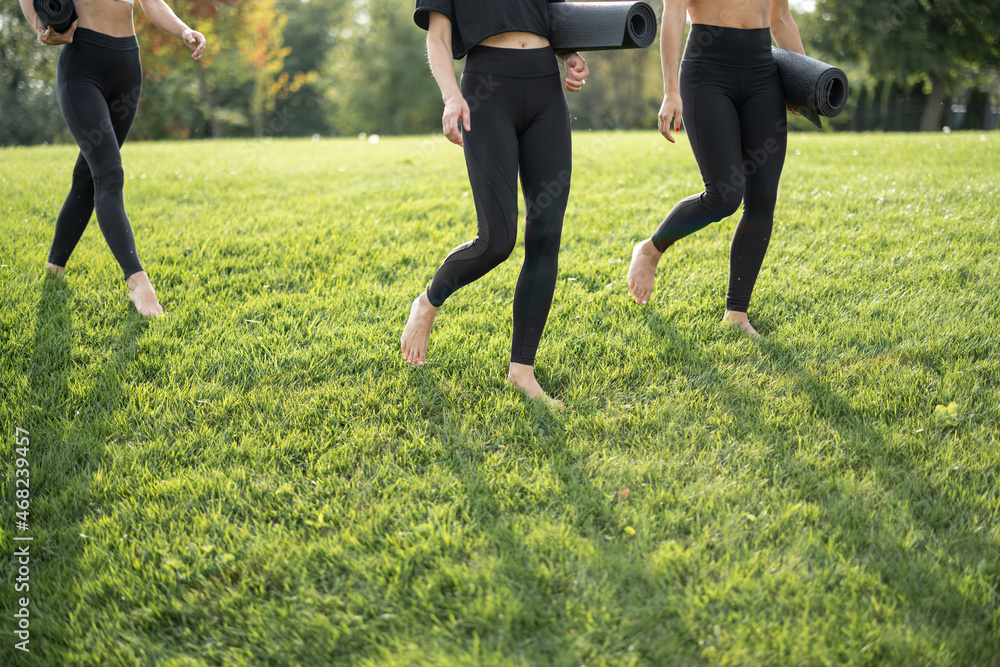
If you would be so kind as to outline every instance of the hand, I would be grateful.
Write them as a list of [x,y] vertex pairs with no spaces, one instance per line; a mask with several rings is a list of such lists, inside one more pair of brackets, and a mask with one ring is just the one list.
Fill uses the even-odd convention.
[[187,27],[182,33],[181,38],[187,47],[192,50],[192,58],[196,60],[201,58],[206,47],[206,40],[203,34]]
[[568,92],[580,92],[590,74],[587,64],[583,58],[579,53],[574,53],[565,58],[566,72],[565,87]]
[[442,122],[444,135],[453,143],[464,148],[464,140],[461,131],[464,126],[466,132],[471,131],[471,110],[465,99],[460,94],[446,99]]
[[683,105],[679,94],[675,93],[671,94],[668,93],[664,98],[658,116],[658,129],[668,141],[675,144],[675,140],[671,133],[671,127],[674,132],[679,132],[682,118]]
[[793,114],[801,117],[802,115],[801,113],[789,106],[785,106],[787,107],[785,108]]
[[73,39],[73,35],[77,26],[77,22],[75,20],[65,33],[56,32],[52,27],[46,27],[45,31],[38,36],[38,42],[45,45],[62,45],[72,43]]

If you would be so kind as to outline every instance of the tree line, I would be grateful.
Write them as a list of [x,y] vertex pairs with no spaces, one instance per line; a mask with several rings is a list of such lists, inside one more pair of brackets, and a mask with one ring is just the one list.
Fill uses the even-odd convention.
[[[146,82],[132,137],[137,139],[311,136],[430,133],[439,130],[440,96],[426,63],[423,32],[412,23],[413,0],[173,0],[170,4],[191,26],[207,35],[209,47],[201,62],[193,62],[180,41],[155,29],[137,10],[136,21]],[[992,0],[903,0],[889,4],[880,0],[818,0],[814,11],[796,16],[808,53],[844,68],[852,80],[849,109],[827,126],[840,130],[935,131],[947,125],[955,129],[994,129],[1000,112],[1000,4]],[[0,146],[69,140],[54,98],[55,63],[60,49],[37,44],[16,3],[4,3],[0,17]],[[617,51],[586,54],[593,75],[583,93],[569,97],[576,129],[653,129],[663,90],[656,44],[645,51]],[[650,0],[659,15],[663,0]],[[810,127],[794,119],[796,130]]]

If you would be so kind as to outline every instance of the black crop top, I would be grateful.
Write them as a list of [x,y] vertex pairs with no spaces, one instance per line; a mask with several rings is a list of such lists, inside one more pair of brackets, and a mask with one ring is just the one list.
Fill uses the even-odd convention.
[[549,27],[547,7],[548,2],[560,2],[564,0],[417,0],[414,21],[420,27],[427,30],[429,26],[429,12],[438,12],[448,17],[452,25],[452,48],[454,59],[462,59],[472,47],[489,37],[506,32],[527,32],[549,37]]

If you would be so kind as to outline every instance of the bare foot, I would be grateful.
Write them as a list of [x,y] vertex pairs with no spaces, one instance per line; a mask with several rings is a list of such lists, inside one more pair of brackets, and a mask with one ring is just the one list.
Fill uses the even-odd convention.
[[404,360],[412,366],[423,366],[426,359],[430,335],[436,315],[440,307],[435,307],[429,302],[426,291],[417,297],[412,303],[409,317],[401,338],[401,350]]
[[145,271],[141,271],[130,276],[126,281],[129,291],[129,298],[134,303],[139,314],[145,317],[161,317],[164,313],[163,308],[159,303],[152,285]]
[[732,311],[726,311],[722,321],[727,324],[735,328],[753,338],[761,338],[758,333],[750,323],[746,312]]
[[633,249],[632,258],[627,277],[628,287],[636,302],[643,306],[647,304],[655,286],[655,273],[658,262],[663,253],[657,250],[650,238],[637,244]]
[[51,263],[46,263],[45,267],[48,272],[54,276],[58,278],[63,276],[65,272],[65,267],[56,265]]
[[521,391],[530,399],[539,399],[551,407],[560,410],[565,410],[565,404],[561,401],[554,399],[544,392],[534,376],[533,366],[511,362],[507,380],[512,386]]

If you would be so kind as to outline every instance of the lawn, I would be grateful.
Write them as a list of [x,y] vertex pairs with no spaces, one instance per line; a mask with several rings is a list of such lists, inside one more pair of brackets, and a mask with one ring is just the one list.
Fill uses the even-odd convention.
[[[1000,665],[1000,180],[1000,135],[792,135],[772,242],[749,314],[764,338],[756,342],[721,326],[732,218],[677,243],[662,259],[653,300],[641,308],[628,295],[624,279],[632,244],[647,236],[674,202],[701,187],[690,149],[647,132],[575,135],[575,168],[555,301],[536,364],[541,383],[568,407],[560,414],[507,387],[512,293],[523,252],[450,300],[437,319],[425,368],[409,369],[399,356],[399,336],[410,305],[449,248],[474,235],[474,208],[460,151],[441,138],[126,144],[126,200],[142,258],[169,316],[150,322],[135,314],[95,220],[74,254],[66,279],[44,278],[41,269],[74,160],[74,148],[59,146],[0,150],[0,438],[3,560],[0,663],[16,665],[584,665]],[[20,597],[30,598],[30,654],[15,649]],[[30,479],[30,514],[16,517],[18,479]],[[11,554],[28,545],[28,576]]]

